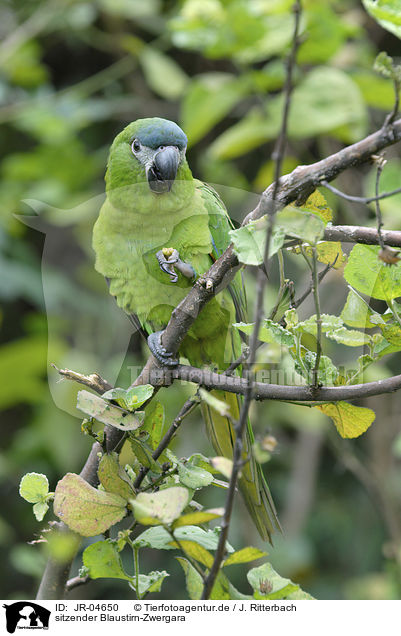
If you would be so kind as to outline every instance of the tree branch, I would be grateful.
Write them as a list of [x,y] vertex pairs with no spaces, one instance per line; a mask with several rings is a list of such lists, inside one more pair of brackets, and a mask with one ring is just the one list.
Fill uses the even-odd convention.
[[[335,387],[322,387],[298,386],[271,384],[262,382],[254,382],[254,398],[258,400],[267,400],[265,399],[301,402],[312,402],[323,401],[332,402],[364,398],[393,392],[401,389],[401,374],[382,380],[378,380],[373,382]],[[165,372],[169,374],[168,383],[172,380],[182,380],[200,385],[210,390],[215,389],[243,395],[246,391],[247,383],[242,377],[220,374],[210,370],[204,370],[188,365],[178,365],[175,369]]]

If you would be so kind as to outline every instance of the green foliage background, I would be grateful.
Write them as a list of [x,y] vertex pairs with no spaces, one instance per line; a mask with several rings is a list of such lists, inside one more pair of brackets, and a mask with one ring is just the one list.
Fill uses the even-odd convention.
[[[0,549],[4,571],[1,598],[33,597],[46,558],[39,545],[26,545],[40,533],[30,507],[18,497],[18,483],[24,472],[35,471],[47,474],[52,489],[66,471],[79,472],[91,443],[80,434],[80,422],[74,409],[76,386],[58,381],[48,362],[83,372],[101,371],[109,380],[119,372],[124,345],[118,333],[129,327],[110,304],[104,283],[94,271],[90,239],[94,216],[99,207],[108,148],[115,134],[127,123],[139,117],[160,116],[177,120],[189,137],[188,159],[196,177],[228,187],[221,192],[236,219],[243,217],[250,202],[245,192],[260,192],[272,181],[273,165],[270,158],[280,123],[285,63],[292,32],[291,0],[97,0],[89,3],[78,0],[20,1],[3,3],[0,9],[0,151],[1,155],[0,212],[0,399],[1,421],[0,485],[2,500],[0,515]],[[269,550],[271,562],[283,576],[288,576],[317,598],[398,598],[400,589],[393,555],[401,547],[400,482],[401,445],[398,395],[369,400],[377,421],[358,441],[340,441],[328,419],[305,408],[271,403],[254,405],[253,419],[257,434],[272,433],[280,442],[266,469],[287,535]],[[322,158],[380,126],[394,99],[391,82],[372,71],[374,57],[383,49],[395,58],[401,54],[400,40],[374,23],[358,0],[303,1],[303,43],[299,51],[289,127],[289,139],[284,171]],[[147,570],[165,568],[177,575],[160,591],[159,598],[185,598],[182,573],[171,555],[151,551]],[[211,452],[198,414],[184,424],[175,453]],[[336,213],[335,223],[374,225],[373,209],[344,203],[327,196]],[[375,173],[369,166],[345,173],[337,182],[346,192],[371,195]],[[100,580],[74,591],[74,597],[123,598],[128,594],[123,582]],[[261,545],[239,501],[230,539],[234,545]],[[399,187],[401,161],[398,147],[387,150],[388,163],[382,177],[382,190]],[[140,365],[145,353],[139,338],[134,335],[118,381],[120,386],[129,383],[131,366]],[[333,274],[323,297],[333,314],[343,306],[348,291]],[[382,201],[385,227],[401,230],[400,196]],[[190,389],[176,385],[162,393],[171,420]],[[366,381],[398,372],[399,353],[386,365],[375,365]],[[290,263],[290,273],[305,286],[308,276]],[[220,492],[209,505],[223,505]],[[273,291],[268,298],[269,307],[275,303]],[[14,215],[32,215],[23,222]],[[252,303],[252,276],[248,291]],[[237,584],[246,593],[246,582]]]

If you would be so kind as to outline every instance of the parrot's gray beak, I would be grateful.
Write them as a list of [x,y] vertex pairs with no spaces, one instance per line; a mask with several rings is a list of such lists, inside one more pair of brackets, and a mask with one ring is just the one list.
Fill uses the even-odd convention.
[[176,177],[180,159],[180,154],[178,148],[175,146],[166,146],[161,148],[155,153],[152,164],[147,171],[147,177],[150,189],[154,192],[159,194],[169,192]]

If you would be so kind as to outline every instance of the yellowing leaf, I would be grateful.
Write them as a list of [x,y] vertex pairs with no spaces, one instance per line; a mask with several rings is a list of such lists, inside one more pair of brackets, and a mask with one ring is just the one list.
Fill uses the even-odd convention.
[[333,220],[333,214],[331,209],[328,205],[326,200],[322,193],[319,190],[315,190],[308,198],[301,208],[317,215],[326,223]]
[[261,558],[262,557],[267,556],[268,553],[262,551],[256,548],[249,546],[230,554],[224,562],[224,566],[241,563],[244,563]]
[[134,491],[127,474],[124,469],[120,465],[116,455],[106,453],[101,458],[98,469],[98,473],[99,481],[107,492],[115,493],[128,500],[128,499],[134,495]]
[[[335,269],[339,269],[343,267],[347,260],[347,256],[343,253],[341,243],[339,242],[331,242],[321,241],[316,246],[316,253],[318,261],[327,265],[331,265]],[[312,255],[312,248],[307,246],[303,248],[308,255]],[[300,247],[290,248],[296,253],[300,253]]]
[[126,515],[126,500],[118,495],[102,491],[92,487],[81,476],[71,473],[67,473],[62,480],[58,482],[55,493],[54,504],[54,513],[73,530],[83,536],[94,536],[102,533],[110,527],[120,521]]
[[212,566],[214,560],[212,555],[202,546],[194,541],[184,540],[180,540],[179,543],[172,541],[171,546],[181,548],[185,555],[190,557],[201,563],[209,568]]
[[199,511],[188,513],[180,516],[174,523],[174,528],[191,525],[197,525],[205,523],[222,516],[224,513],[224,508],[210,509],[212,510]]
[[368,408],[355,406],[346,402],[341,401],[334,403],[329,403],[316,406],[319,410],[332,419],[341,437],[346,438],[354,438],[359,436],[366,431],[375,419],[375,412]]

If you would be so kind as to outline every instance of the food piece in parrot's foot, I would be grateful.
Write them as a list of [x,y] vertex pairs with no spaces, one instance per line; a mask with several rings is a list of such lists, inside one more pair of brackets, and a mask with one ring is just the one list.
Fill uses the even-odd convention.
[[147,343],[150,350],[153,355],[159,362],[165,366],[173,367],[177,366],[179,362],[178,358],[175,358],[171,352],[167,352],[163,345],[162,346],[161,337],[164,331],[159,331],[150,334],[147,339]]
[[182,273],[185,277],[190,279],[195,277],[195,271],[191,265],[181,260],[178,250],[173,248],[164,248],[156,253],[156,257],[158,261],[161,270],[169,275],[171,283],[176,283],[178,279],[178,276],[175,270],[176,269]]

